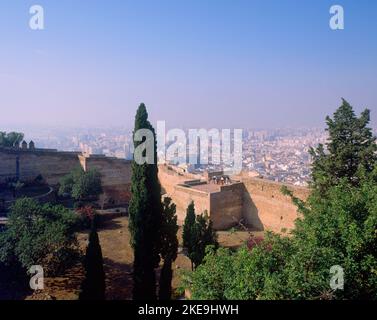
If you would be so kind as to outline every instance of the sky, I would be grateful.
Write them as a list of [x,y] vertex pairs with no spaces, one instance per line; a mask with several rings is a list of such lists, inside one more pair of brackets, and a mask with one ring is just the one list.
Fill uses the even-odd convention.
[[[148,0],[31,0],[0,0],[0,7],[0,127],[9,125],[116,126],[132,127],[136,109],[140,102],[145,102],[152,121],[165,120],[168,127],[264,128],[322,126],[326,115],[331,115],[341,103],[341,96],[349,101],[358,113],[365,108],[371,109],[372,125],[377,128],[377,1],[357,0]],[[29,27],[30,7],[36,3],[44,8],[45,30],[33,30]],[[333,30],[329,27],[330,7],[336,3],[344,7],[344,30]]]

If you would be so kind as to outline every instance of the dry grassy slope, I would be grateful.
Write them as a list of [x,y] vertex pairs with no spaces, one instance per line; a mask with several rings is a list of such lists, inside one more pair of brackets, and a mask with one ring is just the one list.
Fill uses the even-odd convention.
[[[129,243],[130,237],[128,230],[128,217],[119,217],[108,221],[104,225],[99,231],[99,235],[103,254],[107,288],[106,289],[106,298],[110,300],[122,300],[131,299],[132,295],[132,275],[131,275],[133,256],[132,250]],[[79,291],[81,282],[83,278],[83,269],[81,265],[78,265],[62,277],[45,279],[45,290],[28,297],[27,299],[47,299],[70,300],[78,298]],[[231,233],[223,231],[218,233],[220,245],[228,247],[237,247],[243,244],[248,236],[247,232],[239,231]],[[173,288],[178,288],[180,280],[179,277],[180,270],[185,269],[190,270],[191,264],[188,258],[180,253],[173,266],[174,273],[173,284]],[[85,232],[78,235],[80,246],[84,249],[87,244],[88,235]],[[179,235],[180,245],[182,241],[182,233],[180,228]]]

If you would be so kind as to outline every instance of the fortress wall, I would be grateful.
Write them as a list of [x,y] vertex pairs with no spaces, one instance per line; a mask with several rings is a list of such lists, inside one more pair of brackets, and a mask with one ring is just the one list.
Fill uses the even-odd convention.
[[227,186],[221,186],[221,191],[210,193],[181,185],[191,179],[198,179],[198,176],[190,174],[179,174],[173,170],[169,170],[166,166],[159,166],[159,178],[163,191],[170,197],[177,207],[178,223],[182,224],[185,218],[188,204],[194,200],[196,213],[200,214],[207,211],[213,223],[215,229],[225,229],[235,225],[242,215],[243,193],[243,184],[235,184]]
[[34,180],[40,173],[46,181],[51,185],[56,185],[61,177],[70,172],[71,170],[79,165],[78,157],[78,153],[74,152],[58,152],[51,150],[38,149],[34,150],[20,150],[0,149],[0,183],[4,182],[6,178],[12,177],[16,177],[16,160],[18,155],[19,161],[20,176],[21,180],[30,181]]
[[[239,177],[244,186],[244,197],[243,216],[247,224],[259,230],[271,230],[276,232],[280,232],[284,229],[291,230],[294,226],[294,222],[298,216],[297,208],[292,202],[290,197],[286,196],[281,193],[281,188],[283,184],[257,178],[243,177]],[[299,197],[300,199],[305,200],[309,194],[309,189],[301,187],[287,185],[289,189],[293,191],[295,196]]]
[[210,212],[210,199],[208,193],[178,185],[174,187],[173,192],[167,195],[172,198],[172,201],[176,204],[177,210],[178,223],[182,225],[186,216],[186,210],[188,205],[194,200],[195,206],[195,210],[196,214],[200,214],[206,211]]
[[4,152],[0,149],[0,183],[3,183],[7,178],[16,176],[16,155],[8,152]]
[[203,213],[206,209],[210,213],[210,199],[208,193],[201,191],[182,186],[181,185],[185,183],[185,181],[192,179],[198,179],[197,175],[187,174],[178,174],[176,171],[168,169],[168,167],[164,165],[159,165],[159,179],[162,189],[163,193],[167,196],[169,196],[176,205],[177,209],[178,224],[183,224],[186,215],[186,211],[188,204],[193,200],[195,204],[195,210],[197,214]]
[[170,194],[174,193],[174,189],[175,185],[179,184],[183,184],[187,179],[187,177],[178,174],[174,171],[173,170],[169,170],[166,166],[162,165],[161,164],[158,168],[159,172],[158,171],[158,176],[162,189],[163,193]]
[[102,156],[85,156],[81,155],[79,156],[81,164],[84,164],[84,170],[89,171],[87,170],[96,169],[101,173],[102,182],[104,186],[114,186],[131,183],[131,161],[121,159]]
[[[196,212],[200,213],[207,209],[216,229],[226,229],[236,224],[240,220],[257,230],[271,230],[276,232],[280,232],[284,229],[291,230],[294,226],[294,222],[298,215],[297,208],[291,201],[290,197],[284,196],[281,192],[282,183],[277,183],[272,181],[256,178],[252,178],[244,173],[231,179],[240,181],[240,183],[222,186],[220,192],[212,192],[208,193],[184,187],[176,186],[183,183],[193,177],[184,175],[178,175],[176,172],[160,166],[159,171],[159,178],[163,189],[172,199],[177,206],[178,219],[182,222],[185,216],[185,212],[188,204],[193,200],[196,206]],[[309,194],[308,188],[287,185],[297,197],[305,200]]]
[[101,178],[106,200],[117,205],[122,205],[128,203],[130,199],[131,171],[131,161],[115,158],[94,155],[88,156],[80,155],[79,159],[82,166],[86,171],[94,169],[101,173]]
[[84,170],[89,170],[95,168],[100,172],[104,191],[104,201],[117,205],[122,205],[128,203],[130,198],[131,170],[131,162],[126,160],[101,156],[85,156],[78,152],[63,152],[47,149],[42,149],[26,150],[18,149],[0,148],[0,183],[4,182],[6,178],[16,177],[17,157],[19,158],[19,163],[20,179],[24,181],[33,181],[38,175],[42,175],[48,184],[53,186],[59,183],[60,178],[69,173],[75,168],[81,165]]
[[213,223],[214,228],[218,230],[227,229],[237,224],[242,219],[243,201],[243,197],[244,189],[242,183],[237,183],[227,186],[222,186],[220,192],[210,193],[210,216]]
[[[283,195],[280,191],[282,184],[262,179],[252,178],[244,173],[233,178],[241,182],[226,186],[222,186],[220,192],[209,192],[181,186],[187,180],[199,179],[197,175],[189,174],[180,174],[173,170],[169,170],[167,166],[159,166],[159,178],[163,191],[172,198],[177,207],[178,220],[181,224],[185,218],[187,205],[194,200],[197,214],[208,211],[216,229],[227,228],[234,224],[234,220],[243,218],[245,223],[259,230],[272,230],[280,233],[283,228],[290,229],[294,227],[294,222],[298,215],[296,208],[292,203],[289,197]],[[0,148],[0,184],[7,178],[16,176],[16,160],[19,156],[20,179],[25,180],[34,180],[40,173],[49,185],[56,185],[61,177],[67,174],[80,164],[86,171],[95,168],[101,173],[106,202],[122,205],[128,203],[130,196],[131,170],[131,161],[101,156],[84,156],[74,152],[57,152],[56,150],[42,149],[29,150]],[[296,196],[305,200],[309,194],[309,190],[301,187],[289,186]]]

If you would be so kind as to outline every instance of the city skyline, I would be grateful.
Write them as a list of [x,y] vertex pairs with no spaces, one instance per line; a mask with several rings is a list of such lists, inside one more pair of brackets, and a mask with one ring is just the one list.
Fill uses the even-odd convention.
[[150,1],[96,1],[95,7],[86,2],[65,1],[58,3],[39,1],[45,12],[45,30],[34,31],[29,28],[29,9],[34,1],[20,1],[10,4],[0,3],[0,11],[6,13],[0,24],[4,50],[0,53],[0,57],[4,63],[0,72],[0,101],[2,108],[1,126],[14,127],[26,125],[37,126],[118,126],[132,128],[136,108],[141,101],[146,103],[152,121],[164,120],[173,127],[262,128],[301,127],[323,127],[326,115],[331,115],[341,103],[341,96],[348,100],[358,114],[365,108],[371,109],[371,126],[377,127],[377,93],[374,89],[377,82],[377,41],[373,35],[377,29],[374,13],[377,5],[366,1],[339,1],[345,12],[345,30],[331,30],[329,26],[329,8],[335,3],[326,0],[309,3],[291,0],[267,5],[261,1],[206,1],[186,2],[162,1],[157,4]]

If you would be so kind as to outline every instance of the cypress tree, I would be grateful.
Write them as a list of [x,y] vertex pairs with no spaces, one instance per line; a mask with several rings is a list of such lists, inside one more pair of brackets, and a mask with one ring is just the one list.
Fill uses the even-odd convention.
[[86,254],[84,263],[85,269],[85,278],[83,282],[79,298],[81,300],[105,300],[105,275],[103,267],[103,260],[101,247],[99,242],[99,238],[96,230],[93,224],[90,234],[88,246],[86,250]]
[[205,250],[208,245],[213,245],[217,250],[218,244],[217,239],[217,235],[212,226],[212,221],[210,220],[206,211],[200,215],[196,216],[195,211],[194,202],[191,202],[188,207],[186,212],[186,216],[183,228],[183,245],[187,250],[187,254],[191,261],[192,270],[198,266],[202,261],[205,255]]
[[[195,206],[193,201],[192,201],[187,208],[186,213],[186,215],[183,227],[183,236],[182,234],[183,240],[183,245],[187,250],[189,257],[193,250],[193,235],[195,223],[196,216],[195,211]],[[192,270],[193,268],[193,263],[192,265]]]
[[192,245],[191,252],[189,256],[193,266],[196,267],[201,264],[206,254],[206,250],[207,246],[213,246],[216,250],[218,247],[217,234],[213,229],[212,222],[209,218],[206,211],[202,214],[197,216],[195,223],[192,230]]
[[[141,141],[135,140],[135,135],[139,129],[148,129],[153,133],[154,143],[153,164],[138,164],[134,159],[132,166],[131,192],[132,194],[129,207],[129,228],[131,235],[131,245],[134,251],[133,276],[133,299],[138,300],[142,299],[151,300],[156,299],[156,281],[155,270],[158,266],[160,261],[160,229],[162,218],[161,189],[158,179],[158,175],[156,137],[154,129],[148,120],[148,114],[144,104],[140,104],[136,114],[134,131],[133,136],[135,151],[137,147],[146,142],[146,137]],[[147,155],[145,150],[143,156]]]
[[163,203],[163,220],[161,230],[162,235],[161,248],[161,256],[164,261],[160,276],[159,289],[159,300],[170,300],[172,293],[171,283],[173,274],[172,268],[172,264],[175,260],[177,256],[178,246],[178,240],[177,235],[178,229],[176,211],[176,207],[174,203],[172,203],[170,198],[166,197]]
[[372,172],[376,158],[376,149],[377,151],[376,139],[368,125],[370,121],[370,111],[367,109],[363,111],[359,117],[356,116],[351,105],[346,100],[342,99],[342,105],[338,108],[334,114],[333,119],[326,117],[327,126],[326,130],[329,135],[326,147],[321,144],[315,149],[310,149],[310,153],[313,158],[312,171],[312,187],[314,191],[318,191],[323,196],[329,188],[338,184],[340,180],[344,178],[350,183],[356,187],[359,183],[362,172]]

